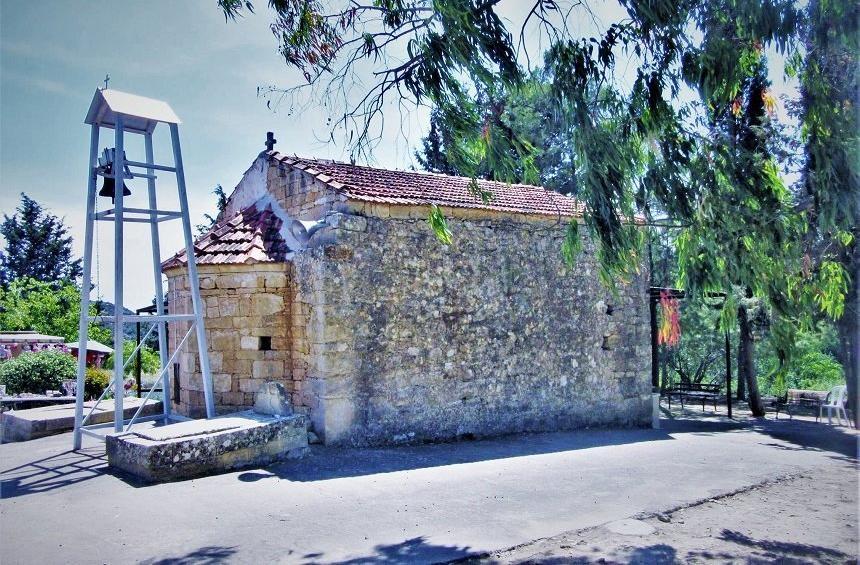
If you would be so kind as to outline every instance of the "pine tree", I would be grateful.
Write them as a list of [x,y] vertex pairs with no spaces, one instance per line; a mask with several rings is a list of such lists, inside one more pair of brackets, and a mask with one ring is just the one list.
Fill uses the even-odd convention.
[[451,142],[450,138],[443,132],[444,125],[440,123],[439,112],[435,109],[431,112],[430,123],[430,129],[427,136],[422,139],[422,146],[421,150],[415,152],[415,156],[422,168],[427,171],[451,175],[460,175],[460,171],[450,163],[446,154],[446,148]]
[[60,218],[47,212],[34,200],[22,192],[21,201],[12,218],[5,214],[0,230],[6,244],[5,250],[0,253],[0,285],[6,288],[12,280],[28,277],[43,282],[53,282],[62,281],[73,282],[82,274],[81,259],[72,259],[72,238],[68,233],[68,228]]

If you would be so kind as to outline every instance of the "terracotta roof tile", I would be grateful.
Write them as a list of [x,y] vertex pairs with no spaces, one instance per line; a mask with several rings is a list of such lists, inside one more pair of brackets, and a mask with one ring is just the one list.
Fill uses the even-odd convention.
[[[232,217],[214,226],[205,234],[195,241],[195,254],[198,265],[271,263],[284,261],[289,249],[280,232],[283,222],[272,210],[270,206],[260,210],[254,204]],[[186,262],[186,254],[183,250],[161,264],[163,269],[184,266]]]
[[582,216],[584,205],[574,198],[533,185],[517,184],[478,180],[479,188],[492,194],[491,202],[483,203],[480,198],[469,190],[470,178],[422,172],[389,170],[318,159],[311,159],[283,155],[274,151],[267,154],[272,158],[280,162],[304,171],[351,199],[369,202],[409,205],[425,205],[434,204],[451,207],[482,209],[505,212],[554,216]]

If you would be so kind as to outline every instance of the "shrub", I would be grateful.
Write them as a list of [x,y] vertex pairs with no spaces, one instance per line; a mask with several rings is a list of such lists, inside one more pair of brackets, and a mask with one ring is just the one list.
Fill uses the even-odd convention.
[[794,362],[786,380],[789,388],[794,388],[814,390],[828,390],[834,386],[844,384],[843,368],[840,363],[827,354],[817,351],[811,351],[802,355]]
[[107,370],[90,367],[86,369],[85,380],[85,397],[89,399],[92,398],[98,398],[106,388],[110,385],[111,375]]
[[0,384],[6,384],[8,394],[29,393],[44,394],[46,390],[59,390],[62,380],[75,379],[77,362],[74,357],[66,353],[50,351],[24,353],[13,359],[3,362],[0,366]]

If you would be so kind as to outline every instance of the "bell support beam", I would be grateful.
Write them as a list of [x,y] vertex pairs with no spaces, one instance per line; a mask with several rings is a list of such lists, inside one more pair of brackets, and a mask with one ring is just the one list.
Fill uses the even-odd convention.
[[[175,219],[179,219],[183,216],[181,211],[166,210],[162,210],[151,208],[124,208],[124,214],[132,214],[147,215],[143,218],[133,217],[124,217],[123,221],[130,222],[160,222]],[[111,208],[91,215],[94,220],[101,221],[115,221],[115,209]]]
[[[78,362],[76,379],[75,426],[73,437],[73,447],[76,451],[81,448],[82,437],[81,430],[85,389],[85,383],[87,348],[89,321],[89,297],[91,289],[91,271],[93,244],[93,222],[87,220],[85,230],[82,289],[81,296],[81,307],[79,319]],[[91,217],[95,211],[96,188],[96,177],[95,170],[97,166],[99,135],[99,128],[98,124],[92,124],[91,131],[89,169],[87,196],[87,218]]]
[[[150,315],[140,315],[128,314],[123,317],[124,323],[175,321],[196,321],[196,314],[172,314]],[[110,319],[110,316],[90,316],[88,320],[95,321],[100,321]]]
[[[115,190],[114,214],[116,219],[114,233],[114,306],[114,414],[114,432],[121,432],[123,428],[124,367],[123,358],[124,336],[123,327],[124,321],[123,302],[123,241],[124,189]],[[119,171],[118,178],[120,187],[123,186],[122,179],[124,175],[124,117],[121,113],[116,116],[115,139],[115,154],[113,166],[115,171]]]
[[200,292],[194,245],[188,212],[189,209],[177,123],[170,123],[169,125],[176,169],[176,175],[180,206],[182,213],[182,222],[186,251],[188,274],[194,312],[197,319],[196,328],[197,345],[201,367],[207,418],[215,417],[214,394],[208,355],[208,343],[203,320],[203,304]]
[[[176,168],[169,166],[155,164],[150,161],[154,160],[149,156],[146,157],[149,162],[145,163],[141,162],[126,160],[126,165],[130,167],[142,168],[149,169],[148,174],[152,174],[151,170],[159,170],[169,172],[176,172]],[[145,135],[145,144],[147,139],[149,139],[150,148],[152,143],[152,134],[149,133]]]
[[[164,303],[162,279],[160,244],[158,224],[158,214],[162,213],[157,208],[157,198],[155,180],[153,173],[155,166],[147,166],[147,171],[151,176],[147,182],[148,196],[148,203],[150,211],[150,225],[154,283],[156,312],[156,316],[164,316]],[[167,328],[166,323],[163,319],[158,321],[158,334],[160,365],[164,373],[162,389],[163,393],[163,412],[166,418],[170,417],[172,410],[170,394],[170,372],[166,370],[168,362],[167,351]],[[144,138],[146,164],[151,164],[154,160],[152,133],[145,133]]]

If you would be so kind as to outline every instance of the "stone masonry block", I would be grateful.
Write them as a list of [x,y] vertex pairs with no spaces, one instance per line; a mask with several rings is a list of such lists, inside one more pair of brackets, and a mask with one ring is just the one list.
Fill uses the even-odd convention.
[[277,360],[258,360],[253,362],[252,374],[255,379],[276,379],[283,378],[285,367],[283,361]]
[[255,315],[267,315],[276,314],[282,311],[284,307],[284,300],[282,296],[276,294],[260,293],[252,295],[251,300],[251,313]]

